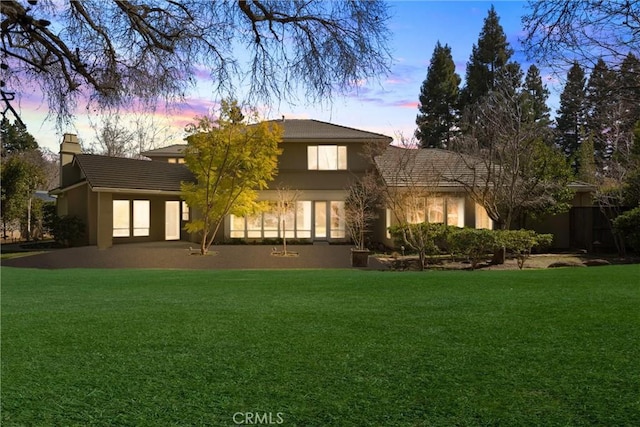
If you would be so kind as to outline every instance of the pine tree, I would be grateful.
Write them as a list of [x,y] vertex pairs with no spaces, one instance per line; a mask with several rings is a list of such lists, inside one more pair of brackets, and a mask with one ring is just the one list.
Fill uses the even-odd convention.
[[17,121],[12,124],[7,118],[3,118],[0,123],[0,139],[2,144],[1,153],[2,157],[17,153],[38,149],[38,144],[34,137],[28,132],[26,126]]
[[600,58],[591,72],[590,76],[587,83],[586,93],[587,111],[587,128],[593,139],[594,152],[596,163],[601,165],[604,160],[610,157],[614,142],[612,140],[615,136],[612,128],[621,112],[619,110],[619,100],[614,96],[617,79],[614,71],[610,70],[606,63]]
[[459,93],[460,76],[455,72],[455,65],[451,53],[451,49],[448,45],[442,46],[439,41],[435,47],[427,73],[427,77],[422,84],[419,99],[419,113],[415,121],[418,127],[415,133],[423,148],[442,148],[450,145],[457,119],[456,107]]
[[573,158],[580,145],[585,130],[586,120],[586,79],[584,71],[578,63],[574,62],[567,75],[567,81],[563,90],[560,96],[560,107],[557,111],[556,126],[557,135],[556,136],[557,145],[561,148],[567,157]]
[[528,70],[524,81],[523,96],[525,97],[525,101],[529,108],[532,120],[536,121],[542,121],[548,124],[550,117],[550,109],[546,103],[550,93],[546,86],[543,85],[539,70],[536,65],[531,65]]
[[513,52],[510,47],[503,29],[499,22],[499,18],[492,5],[485,20],[478,40],[478,44],[473,46],[471,55],[466,69],[465,86],[461,92],[461,109],[476,102],[480,98],[495,88],[497,75],[508,62]]
[[617,85],[618,89],[618,98],[623,105],[623,127],[628,130],[633,130],[638,120],[640,120],[640,59],[630,52],[622,62],[618,74],[618,81]]

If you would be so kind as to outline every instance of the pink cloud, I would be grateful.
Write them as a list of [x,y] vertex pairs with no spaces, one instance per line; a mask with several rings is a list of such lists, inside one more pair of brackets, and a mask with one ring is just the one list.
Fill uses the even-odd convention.
[[404,108],[417,109],[418,107],[418,102],[414,101],[401,100],[399,101],[393,102],[389,104],[390,106],[395,107]]

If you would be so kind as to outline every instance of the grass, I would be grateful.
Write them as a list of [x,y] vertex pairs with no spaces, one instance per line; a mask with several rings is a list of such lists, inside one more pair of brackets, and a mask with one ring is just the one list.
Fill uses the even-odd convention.
[[301,426],[600,425],[640,425],[640,377],[638,359],[640,337],[640,267],[629,266],[531,271],[458,272],[270,271],[34,270],[2,268],[2,425],[154,426],[233,425],[235,413],[272,414],[272,421]]

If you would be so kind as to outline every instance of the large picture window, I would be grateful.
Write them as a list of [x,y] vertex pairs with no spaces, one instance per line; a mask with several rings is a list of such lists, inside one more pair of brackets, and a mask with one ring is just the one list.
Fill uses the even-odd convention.
[[487,213],[486,209],[481,205],[476,203],[475,208],[475,223],[477,229],[493,229],[493,222]]
[[150,202],[147,200],[133,200],[133,203],[129,200],[113,200],[113,237],[128,237],[133,236],[137,237],[150,235]]
[[150,202],[147,200],[133,200],[133,236],[149,236],[150,232]]
[[113,237],[130,237],[130,200],[113,200]]
[[347,146],[327,145],[321,145],[319,146],[308,146],[308,170],[347,170]]
[[407,202],[407,222],[416,224],[424,222],[445,224],[451,226],[464,227],[464,198],[448,197],[430,197],[426,198],[420,197],[412,198]]

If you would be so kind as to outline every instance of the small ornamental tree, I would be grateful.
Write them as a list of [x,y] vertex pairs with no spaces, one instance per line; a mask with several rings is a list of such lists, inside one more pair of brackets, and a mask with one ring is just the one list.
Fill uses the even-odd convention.
[[277,158],[280,152],[278,145],[281,140],[282,132],[281,128],[273,122],[258,122],[257,112],[252,111],[250,117],[256,124],[247,124],[241,110],[236,101],[222,101],[219,118],[203,117],[198,118],[196,123],[188,127],[187,147],[185,151],[185,163],[194,175],[196,182],[183,182],[181,187],[185,201],[198,213],[186,226],[186,230],[192,233],[201,232],[200,250],[203,255],[207,253],[226,215],[231,214],[243,216],[251,213],[258,209],[257,190],[265,189],[277,172]]
[[418,253],[420,270],[424,270],[426,262],[427,255],[435,255],[441,253],[437,243],[443,240],[443,236],[447,233],[448,229],[445,225],[437,223],[420,222],[422,223],[403,223],[389,228],[390,233],[397,243],[401,245],[405,245],[410,249]]
[[348,232],[357,250],[365,250],[366,234],[370,231],[371,223],[377,218],[376,209],[380,203],[380,191],[378,183],[374,175],[365,175],[362,179],[354,183],[348,190],[345,202],[345,224]]
[[553,234],[537,234],[534,230],[500,230],[496,231],[500,242],[507,252],[513,255],[517,261],[518,268],[522,270],[526,260],[530,257],[532,249],[536,247],[546,247],[551,245],[553,238]]

